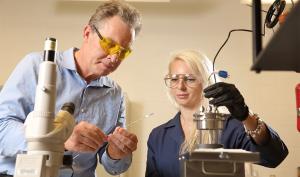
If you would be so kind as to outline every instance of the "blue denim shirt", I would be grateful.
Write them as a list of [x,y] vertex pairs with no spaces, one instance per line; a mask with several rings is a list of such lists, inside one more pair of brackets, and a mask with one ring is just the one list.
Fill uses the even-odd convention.
[[[175,117],[166,123],[159,126],[152,130],[147,143],[148,147],[147,161],[146,172],[146,177],[180,177],[180,165],[178,160],[179,156],[180,147],[184,140],[184,136],[182,128],[180,122],[180,112]],[[256,145],[252,139],[248,137],[241,122],[232,118],[227,119],[225,123],[224,129],[222,133],[221,142],[226,149],[243,149],[249,151],[256,152],[260,152],[260,160],[259,164],[268,167],[275,167],[281,163],[284,160],[288,153],[288,149],[275,131],[268,127],[268,131],[270,132],[270,139],[263,145]]]
[[[83,78],[77,72],[74,59],[74,47],[64,52],[58,52],[56,57],[57,69],[57,85],[56,114],[65,102],[73,102],[75,105],[74,117],[77,122],[86,121],[95,125],[108,135],[117,125],[121,126],[125,126],[125,106],[121,89],[114,81],[107,77],[102,77],[87,84]],[[34,108],[35,92],[38,79],[39,65],[42,61],[43,57],[43,52],[33,53],[26,56],[17,66],[3,87],[0,94],[0,173],[5,172],[13,175],[16,155],[25,151],[27,146],[24,133],[24,122],[27,116]],[[74,177],[80,176],[91,177],[95,177],[95,169],[97,165],[97,154],[105,169],[111,174],[118,174],[127,170],[131,163],[132,157],[130,156],[120,160],[114,160],[109,157],[105,150],[106,144],[97,151],[99,152],[87,153],[66,152],[72,154],[74,159],[73,165],[74,173]],[[65,176],[62,172],[60,176]],[[117,121],[122,119],[121,123]]]

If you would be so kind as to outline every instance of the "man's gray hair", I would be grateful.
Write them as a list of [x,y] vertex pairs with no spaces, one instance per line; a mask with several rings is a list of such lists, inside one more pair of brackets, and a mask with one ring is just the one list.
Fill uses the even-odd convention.
[[96,10],[96,11],[91,17],[89,21],[89,25],[98,27],[99,23],[101,28],[101,23],[107,19],[110,18],[114,16],[118,16],[132,29],[134,29],[136,35],[140,32],[141,28],[141,16],[137,9],[127,3],[124,2],[120,0],[111,0],[100,5]]

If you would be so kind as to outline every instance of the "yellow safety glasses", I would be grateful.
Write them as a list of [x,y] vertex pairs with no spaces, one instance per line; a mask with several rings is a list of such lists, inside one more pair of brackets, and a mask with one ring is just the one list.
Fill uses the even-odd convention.
[[116,43],[111,39],[103,37],[94,25],[91,27],[93,27],[97,34],[99,38],[100,38],[99,43],[102,48],[107,54],[112,55],[117,54],[119,59],[122,60],[128,56],[132,51],[130,48],[125,48],[120,45]]

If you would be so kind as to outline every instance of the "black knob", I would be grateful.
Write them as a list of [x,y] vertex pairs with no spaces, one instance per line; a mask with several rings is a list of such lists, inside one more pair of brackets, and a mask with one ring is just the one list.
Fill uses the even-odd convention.
[[61,109],[62,110],[68,111],[70,114],[74,114],[75,107],[74,103],[70,102],[66,103],[65,102]]

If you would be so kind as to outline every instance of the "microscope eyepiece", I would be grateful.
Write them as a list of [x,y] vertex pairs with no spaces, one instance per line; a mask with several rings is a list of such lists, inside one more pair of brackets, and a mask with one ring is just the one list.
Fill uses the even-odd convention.
[[57,45],[57,40],[55,38],[47,37],[44,44],[44,61],[50,61],[54,62],[55,58],[55,56]]

